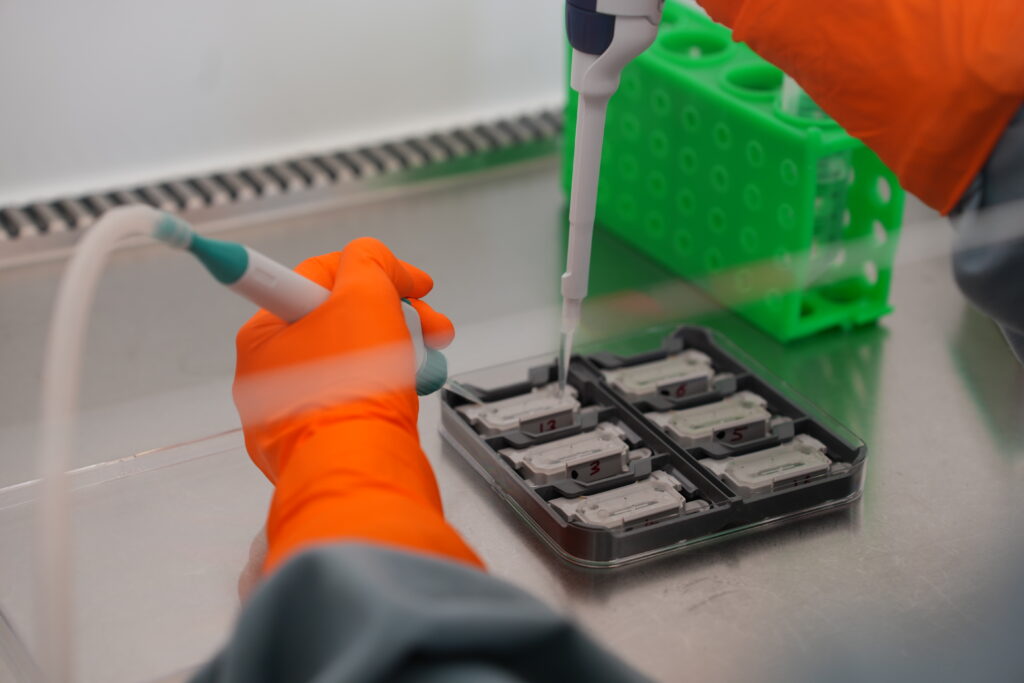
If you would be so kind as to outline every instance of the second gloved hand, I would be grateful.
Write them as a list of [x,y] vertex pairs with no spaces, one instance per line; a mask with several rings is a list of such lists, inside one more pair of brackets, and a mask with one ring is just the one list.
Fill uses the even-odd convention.
[[813,99],[852,135],[862,140],[899,176],[902,186],[945,214],[952,210],[981,169],[1024,99],[1024,53],[1018,47],[1024,24],[1024,8],[1017,0],[698,0],[714,19],[734,29],[734,37],[795,78]]

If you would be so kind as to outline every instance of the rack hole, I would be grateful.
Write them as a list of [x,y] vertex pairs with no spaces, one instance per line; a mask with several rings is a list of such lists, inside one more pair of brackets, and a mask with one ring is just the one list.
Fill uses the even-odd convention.
[[877,245],[884,245],[888,240],[888,234],[883,223],[877,219],[873,224],[873,232],[874,240]]
[[720,253],[717,249],[711,248],[705,254],[705,262],[708,269],[713,272],[720,270],[722,266],[722,257]]
[[767,64],[753,64],[736,68],[728,72],[725,76],[725,82],[740,94],[763,96],[769,96],[781,88],[784,76],[782,71],[775,67]]
[[696,203],[696,199],[695,196],[691,190],[682,190],[677,197],[677,203],[681,213],[684,215],[691,215],[694,211]]
[[685,230],[680,230],[676,233],[674,241],[677,251],[683,255],[687,255],[691,252],[693,244],[692,238],[689,232]]
[[787,159],[781,163],[781,173],[783,182],[791,186],[796,184],[799,179],[799,170],[795,162],[791,159]]
[[663,131],[657,131],[651,134],[650,143],[651,150],[655,157],[663,158],[667,155],[669,148],[669,142],[668,137]]
[[884,177],[879,177],[876,184],[876,198],[881,206],[887,206],[892,199],[892,186],[889,180]]
[[691,148],[687,147],[682,150],[680,154],[680,166],[685,173],[692,174],[696,172],[698,165],[698,160],[696,152]]
[[621,129],[623,136],[630,140],[635,140],[639,135],[640,125],[638,120],[635,116],[628,114],[623,117],[621,124]]
[[699,113],[695,107],[689,105],[684,108],[682,117],[684,126],[689,132],[695,132],[700,126],[701,118]]
[[750,164],[755,167],[759,167],[763,165],[765,160],[765,151],[763,146],[757,142],[750,142],[747,146],[747,157]]
[[722,149],[726,149],[730,147],[732,142],[732,133],[729,127],[723,123],[718,123],[714,129],[714,139],[717,145]]
[[725,167],[718,165],[713,168],[711,177],[712,185],[716,190],[723,193],[728,190],[729,180],[729,175]]
[[870,287],[876,285],[879,281],[879,271],[877,265],[872,261],[868,261],[864,267],[864,275]]
[[716,208],[709,211],[709,223],[712,231],[716,233],[724,232],[727,224],[727,218],[725,213],[722,209]]
[[666,194],[667,182],[664,175],[659,172],[653,172],[648,179],[648,188],[652,195],[661,198]]
[[729,39],[722,35],[704,31],[678,30],[664,35],[659,42],[659,48],[667,54],[675,58],[691,62],[699,62],[724,53],[730,45]]
[[646,221],[646,225],[649,236],[653,238],[660,238],[665,235],[666,223],[664,217],[659,214],[650,214]]
[[657,115],[667,115],[671,109],[671,101],[669,96],[664,90],[656,90],[652,96],[652,108]]

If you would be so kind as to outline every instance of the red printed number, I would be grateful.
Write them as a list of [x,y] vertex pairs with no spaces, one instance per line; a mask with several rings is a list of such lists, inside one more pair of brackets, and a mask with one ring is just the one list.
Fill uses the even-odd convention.
[[675,390],[675,394],[674,394],[676,398],[680,398],[685,396],[687,392],[687,384],[679,384]]
[[732,435],[728,442],[732,443],[737,443],[743,440],[743,433],[747,430],[748,426],[741,426],[735,427],[732,431]]
[[595,461],[591,464],[590,473],[592,476],[598,474],[600,471],[600,463]]
[[555,429],[557,425],[556,419],[552,419],[545,422],[541,422],[539,426],[539,432],[542,433],[546,431],[551,431]]

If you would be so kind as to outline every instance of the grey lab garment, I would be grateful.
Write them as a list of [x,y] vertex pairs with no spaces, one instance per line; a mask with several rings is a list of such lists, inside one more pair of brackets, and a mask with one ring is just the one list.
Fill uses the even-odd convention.
[[393,681],[402,683],[554,681],[585,681],[593,683],[647,680],[599,646],[570,621],[514,586],[480,571],[440,559],[363,544],[333,544],[307,550],[286,563],[251,598],[227,647],[195,676],[194,683],[319,683]]
[[958,231],[953,260],[954,275],[961,289],[974,305],[990,316],[998,323],[1020,362],[1024,363],[1024,108],[1022,108],[1005,132],[986,165],[966,193],[953,217]]

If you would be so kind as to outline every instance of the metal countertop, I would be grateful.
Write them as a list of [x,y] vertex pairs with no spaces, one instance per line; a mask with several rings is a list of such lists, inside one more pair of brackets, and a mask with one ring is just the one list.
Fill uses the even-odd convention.
[[[870,623],[874,639],[910,649],[938,633],[969,628],[985,619],[972,600],[1001,568],[1002,551],[1024,531],[1024,509],[1019,492],[1024,476],[1024,376],[992,324],[966,306],[952,280],[944,251],[951,241],[948,227],[930,222],[909,225],[892,292],[896,312],[877,326],[782,346],[603,233],[596,238],[593,294],[584,319],[584,336],[593,341],[672,321],[692,321],[718,328],[772,371],[861,436],[871,449],[864,499],[854,509],[620,570],[584,571],[558,562],[438,435],[439,406],[435,396],[421,402],[421,436],[438,477],[448,516],[494,572],[573,615],[612,649],[658,680],[736,681],[781,672],[794,659],[815,653],[821,638],[842,637],[858,622]],[[563,263],[563,205],[555,162],[547,160],[443,188],[329,213],[237,230],[229,235],[287,263],[336,248],[358,235],[375,235],[434,276],[438,286],[428,300],[455,320],[460,335],[448,354],[454,373],[554,350],[557,338],[558,279]],[[213,288],[197,264],[157,248],[140,248],[117,254],[100,288],[83,385],[83,417],[76,466],[87,465],[237,427],[229,392],[234,330],[252,312],[245,302]],[[6,377],[0,395],[0,487],[31,478],[32,434],[42,342],[62,262],[0,270],[0,364]],[[266,501],[262,495],[240,501],[258,521]],[[196,664],[184,650],[182,667]]]

